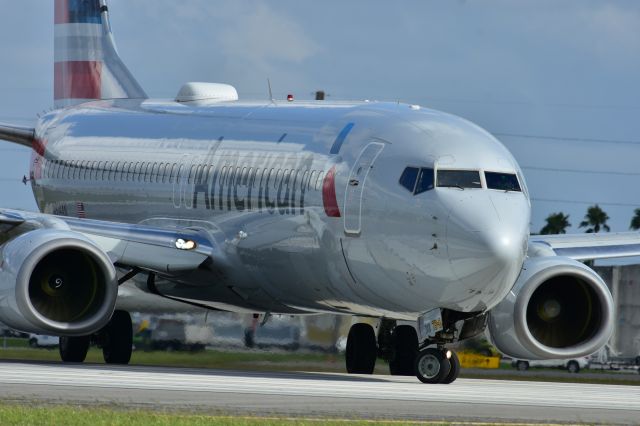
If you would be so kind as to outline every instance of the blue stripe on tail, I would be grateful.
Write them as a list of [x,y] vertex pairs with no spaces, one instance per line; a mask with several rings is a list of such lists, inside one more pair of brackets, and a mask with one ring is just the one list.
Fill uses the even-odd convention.
[[69,19],[69,23],[102,24],[101,9],[99,0],[68,0]]

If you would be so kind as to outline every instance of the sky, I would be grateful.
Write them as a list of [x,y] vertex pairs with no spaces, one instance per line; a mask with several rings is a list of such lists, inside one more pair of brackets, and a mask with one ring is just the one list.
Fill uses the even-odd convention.
[[[578,226],[589,205],[599,203],[610,217],[612,231],[627,231],[634,209],[640,206],[640,1],[540,0],[401,0],[392,2],[379,0],[284,0],[274,1],[252,0],[110,0],[112,26],[122,58],[151,97],[173,98],[185,81],[225,82],[237,87],[241,100],[268,99],[267,78],[271,81],[275,97],[282,98],[291,92],[299,99],[311,98],[314,90],[325,89],[330,100],[361,99],[400,101],[445,111],[469,119],[496,135],[516,157],[524,172],[532,197],[532,232],[538,232],[548,214],[560,211],[570,215],[571,232],[584,232]],[[52,105],[53,0],[0,0],[0,122],[27,122]],[[30,189],[19,181],[28,169],[28,150],[0,142],[0,206],[36,209]]]

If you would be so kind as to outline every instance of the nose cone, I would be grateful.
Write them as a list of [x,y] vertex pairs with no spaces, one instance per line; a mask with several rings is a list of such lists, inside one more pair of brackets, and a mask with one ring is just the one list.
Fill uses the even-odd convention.
[[[460,303],[465,310],[482,310],[489,309],[503,299],[511,288],[520,272],[526,252],[529,232],[530,211],[528,203],[522,193],[490,191],[485,190],[454,194],[443,194],[444,202],[450,204],[450,212],[447,224],[447,248],[452,271],[457,280],[454,286],[466,296]],[[453,200],[446,198],[458,198],[451,204]]]

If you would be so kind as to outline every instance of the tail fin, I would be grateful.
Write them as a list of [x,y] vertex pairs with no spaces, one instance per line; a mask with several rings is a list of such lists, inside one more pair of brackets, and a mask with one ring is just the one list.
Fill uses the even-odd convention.
[[144,91],[124,64],[117,53],[109,21],[107,0],[55,0],[55,40],[54,99],[56,108],[82,103],[89,100],[133,98],[148,98]]

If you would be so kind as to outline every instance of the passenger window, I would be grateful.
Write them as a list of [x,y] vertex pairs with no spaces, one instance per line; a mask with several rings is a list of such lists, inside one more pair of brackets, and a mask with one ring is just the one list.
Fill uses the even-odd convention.
[[470,188],[482,188],[479,171],[463,170],[438,170],[437,175],[437,187],[452,187],[461,189]]
[[403,172],[400,178],[399,183],[413,194],[416,187],[416,184],[419,172],[419,168],[413,167],[407,167]]
[[86,161],[83,166],[83,180],[86,180],[84,181],[90,180],[91,174],[91,167],[92,163],[90,161]]
[[263,188],[267,178],[268,174],[268,169],[263,169],[261,174],[260,176],[260,180],[258,183],[259,188]]
[[151,170],[151,174],[149,179],[150,181],[151,182],[155,182],[157,181],[158,169],[158,163],[153,163]]
[[521,189],[517,178],[515,174],[507,173],[485,172],[485,177],[488,189],[521,192]]
[[232,167],[229,167],[229,171],[227,176],[226,185],[227,187],[231,187],[234,183],[236,172],[236,168]]
[[427,168],[421,168],[417,182],[414,194],[417,195],[433,189],[434,187],[434,174],[433,169]]
[[317,190],[321,190],[322,189],[324,173],[322,172],[321,171],[318,175],[315,185],[315,189]]
[[111,162],[106,162],[105,165],[102,175],[102,180],[104,181],[108,180],[109,174],[110,169],[111,171]]
[[119,165],[119,163],[117,162],[113,162],[111,166],[112,167],[110,171],[109,178],[111,181],[115,181],[117,178],[117,172]]
[[225,186],[225,182],[227,170],[227,168],[225,165],[220,172],[219,185],[221,186]]
[[176,163],[173,163],[169,177],[169,183],[174,183],[174,179],[176,179],[177,170],[177,166],[178,167]]
[[126,168],[127,164],[124,162],[119,162],[118,165],[116,177],[117,180],[121,181],[126,179]]
[[265,188],[270,182],[275,181],[276,174],[275,169],[271,168],[267,180],[265,184]]
[[134,178],[135,181],[141,181],[143,177],[143,171],[144,163],[140,162],[138,163],[136,163]]
[[155,164],[156,163],[147,163],[145,170],[144,177],[144,181],[147,182],[151,182],[152,180],[152,171]]
[[313,189],[313,185],[315,184],[316,174],[317,173],[315,170],[311,172],[308,184],[308,188],[309,190]]

